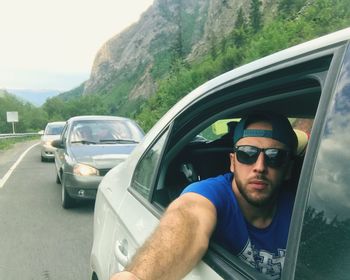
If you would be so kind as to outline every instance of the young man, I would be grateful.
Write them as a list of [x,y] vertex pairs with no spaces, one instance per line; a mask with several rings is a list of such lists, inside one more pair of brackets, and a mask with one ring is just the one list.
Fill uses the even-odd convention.
[[110,280],[127,279],[181,279],[199,262],[205,253],[211,240],[219,244],[258,270],[274,279],[279,279],[283,265],[290,222],[294,200],[294,196],[286,190],[285,182],[290,176],[292,165],[291,159],[296,149],[297,143],[297,138],[287,118],[282,116],[268,113],[259,113],[242,118],[235,128],[234,137],[234,152],[230,154],[230,173],[191,184],[183,191],[182,195],[169,205],[157,228],[147,242],[142,246],[125,271],[114,275]]

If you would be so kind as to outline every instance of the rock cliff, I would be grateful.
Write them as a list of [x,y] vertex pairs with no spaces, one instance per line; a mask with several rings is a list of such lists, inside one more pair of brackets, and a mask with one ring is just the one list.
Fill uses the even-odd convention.
[[[130,100],[140,98],[146,98],[156,91],[156,80],[168,73],[172,63],[177,58],[186,59],[190,61],[206,53],[210,45],[210,40],[219,40],[232,31],[240,7],[247,14],[249,9],[250,1],[240,0],[155,0],[152,6],[144,12],[139,21],[111,39],[102,46],[95,59],[89,80],[84,83],[83,95],[90,94],[112,94],[117,99]],[[272,0],[266,0],[262,2],[262,9],[270,9]]]

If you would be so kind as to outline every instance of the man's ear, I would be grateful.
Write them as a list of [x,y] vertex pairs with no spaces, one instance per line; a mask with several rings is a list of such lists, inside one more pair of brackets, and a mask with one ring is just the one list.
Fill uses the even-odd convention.
[[229,154],[230,158],[230,170],[233,174],[234,173],[235,159],[235,154],[233,153],[231,153]]

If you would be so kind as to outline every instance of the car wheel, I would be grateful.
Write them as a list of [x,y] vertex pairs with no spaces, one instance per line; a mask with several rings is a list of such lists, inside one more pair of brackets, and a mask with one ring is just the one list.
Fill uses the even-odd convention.
[[66,209],[68,209],[74,206],[75,202],[73,198],[69,196],[68,191],[67,193],[66,188],[64,182],[64,180],[63,177],[61,182],[62,190],[62,207]]

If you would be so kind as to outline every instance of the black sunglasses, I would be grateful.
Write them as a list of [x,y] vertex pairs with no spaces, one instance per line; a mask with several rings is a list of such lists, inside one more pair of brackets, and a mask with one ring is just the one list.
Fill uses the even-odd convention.
[[237,158],[240,163],[250,165],[256,162],[261,152],[263,152],[266,165],[273,168],[278,168],[282,166],[287,162],[290,157],[290,152],[286,150],[275,148],[266,148],[264,149],[249,145],[238,146],[234,147],[234,151],[236,154]]

